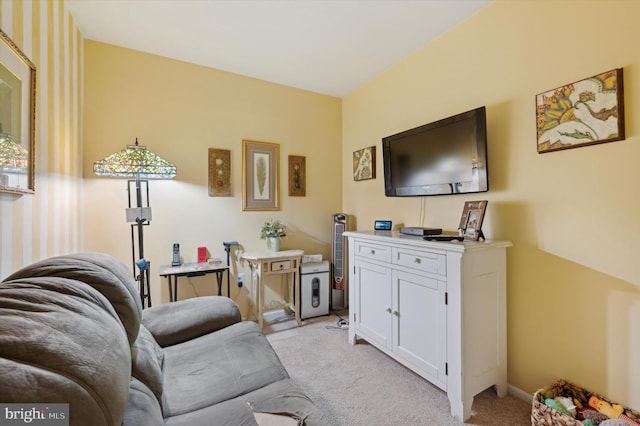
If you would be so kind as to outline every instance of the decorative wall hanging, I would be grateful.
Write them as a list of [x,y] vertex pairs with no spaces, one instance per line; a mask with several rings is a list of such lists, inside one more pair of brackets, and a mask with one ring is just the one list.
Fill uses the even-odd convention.
[[259,142],[246,140],[243,140],[243,210],[247,211],[272,210],[280,210],[279,199],[279,145],[274,143]]
[[375,153],[376,147],[372,146],[370,147],[361,149],[353,153],[353,176],[355,181],[358,181],[370,179],[375,179],[376,165],[375,161],[376,159]]
[[34,193],[35,123],[35,98],[36,70],[35,66],[6,34],[0,30],[0,191],[19,193]]
[[288,160],[288,176],[289,196],[306,196],[306,158],[303,156],[299,156],[289,155]]
[[623,69],[619,68],[599,74],[595,76],[536,95],[537,147],[538,153],[542,153],[621,140],[625,139],[624,112]]
[[214,197],[216,196],[223,197],[231,196],[230,173],[230,150],[209,148],[208,153],[208,192],[209,196]]
[[481,229],[488,201],[485,200],[481,201],[466,201],[464,207],[459,226],[459,233],[461,233],[465,240],[469,240],[478,241],[481,237],[484,241],[484,236]]

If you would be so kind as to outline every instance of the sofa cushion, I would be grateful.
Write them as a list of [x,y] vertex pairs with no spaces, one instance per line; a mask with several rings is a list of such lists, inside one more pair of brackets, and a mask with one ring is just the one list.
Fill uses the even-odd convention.
[[167,346],[183,342],[218,330],[241,321],[241,315],[237,303],[227,297],[219,296],[204,296],[195,298],[186,299],[175,302],[152,307],[143,311],[142,322],[154,336],[160,346]]
[[179,415],[225,401],[283,379],[288,378],[288,374],[257,324],[253,322],[240,322],[213,333],[176,345],[164,348],[164,390],[162,404],[164,417]]
[[308,397],[289,379],[284,379],[229,400],[194,411],[171,417],[165,418],[165,426],[207,426],[211,425],[222,426],[254,426],[258,424],[255,417],[255,413],[271,413],[285,415],[295,419],[306,426],[325,426],[329,423]]
[[153,426],[157,425],[159,426],[164,424],[159,404],[154,394],[150,389],[137,379],[133,378],[130,384],[128,404],[126,410],[122,424],[124,426]]
[[81,281],[93,287],[105,296],[112,304],[126,330],[130,345],[136,340],[139,327],[142,308],[133,275],[122,262],[112,256],[102,253],[79,253],[49,258],[39,261],[23,268],[15,272],[4,280],[8,281],[20,278],[39,277],[62,277]]
[[148,330],[144,326],[140,326],[140,331],[136,340],[131,349],[132,365],[132,376],[138,379],[146,385],[153,393],[159,402],[161,402],[163,389],[162,384],[162,369],[164,358],[162,350]]
[[0,288],[0,400],[4,403],[70,403],[69,410],[72,425],[112,425],[121,423],[125,411],[130,378],[130,347],[125,332],[115,311],[107,299],[89,285],[65,278],[33,277],[1,282]]

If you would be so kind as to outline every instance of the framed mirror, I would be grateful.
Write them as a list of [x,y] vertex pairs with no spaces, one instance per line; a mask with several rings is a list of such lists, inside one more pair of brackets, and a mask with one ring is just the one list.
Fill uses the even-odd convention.
[[8,36],[0,29],[0,191],[18,193],[34,193],[35,123],[35,93],[36,71],[35,66]]

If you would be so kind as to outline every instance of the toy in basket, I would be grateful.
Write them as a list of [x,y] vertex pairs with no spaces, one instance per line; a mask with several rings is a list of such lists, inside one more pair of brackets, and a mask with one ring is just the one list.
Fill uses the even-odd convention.
[[[640,413],[629,408],[624,407],[609,401],[600,395],[586,390],[564,380],[560,380],[537,391],[533,397],[531,420],[533,426],[593,426],[600,425],[604,426],[611,425],[640,426]],[[590,400],[594,407],[590,406]]]

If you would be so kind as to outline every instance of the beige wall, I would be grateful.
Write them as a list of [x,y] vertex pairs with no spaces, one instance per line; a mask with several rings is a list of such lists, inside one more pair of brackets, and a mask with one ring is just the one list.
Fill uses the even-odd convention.
[[[636,225],[640,202],[637,186],[640,180],[637,100],[640,94],[640,52],[634,46],[640,39],[640,2],[625,1],[498,1],[343,99],[343,156],[348,159],[354,150],[375,144],[380,151],[382,137],[483,105],[487,106],[489,147],[490,190],[487,194],[415,198],[385,198],[382,161],[377,164],[378,179],[355,183],[349,176],[351,163],[344,162],[343,206],[345,211],[356,216],[360,229],[370,228],[374,219],[388,219],[411,226],[435,226],[451,230],[457,227],[464,201],[478,199],[490,200],[484,228],[488,238],[512,240],[508,261],[508,380],[511,385],[530,393],[558,378],[564,378],[638,408],[640,404],[640,261],[640,233]],[[536,153],[535,94],[618,67],[624,67],[627,140],[541,155]]]
[[[152,263],[152,302],[168,301],[167,285],[158,278],[159,266],[170,263],[172,243],[180,243],[184,262],[197,261],[197,246],[206,246],[214,257],[226,259],[222,241],[238,240],[245,251],[265,250],[266,241],[258,239],[262,223],[271,218],[281,219],[291,230],[282,242],[282,249],[299,248],[308,253],[321,253],[328,259],[331,239],[331,215],[341,210],[341,100],[258,80],[96,42],[85,41],[85,73],[86,79],[83,168],[86,200],[86,249],[110,252],[130,264],[131,258],[129,225],[125,223],[126,185],[124,180],[99,178],[91,172],[93,162],[134,143],[137,136],[140,143],[177,166],[177,177],[170,181],[151,181],[149,185],[153,218],[150,226],[145,227],[145,255]],[[242,207],[242,139],[280,144],[280,211],[243,212]],[[231,150],[232,197],[208,197],[208,147]],[[289,197],[287,181],[287,160],[289,155],[306,156],[306,197]],[[213,278],[181,279],[179,298],[212,293]],[[248,315],[246,302],[247,288],[232,287],[231,296],[243,305],[243,314]],[[274,293],[280,293],[280,282],[274,282]],[[249,280],[249,272],[240,266],[245,273],[245,282]]]
[[80,161],[81,153],[80,135],[81,115],[82,38],[70,15],[65,11],[61,2],[41,1],[1,0],[0,5],[0,27],[36,66],[35,190],[34,194],[19,195],[0,192],[0,279],[26,264],[47,257],[82,250],[82,193]]

